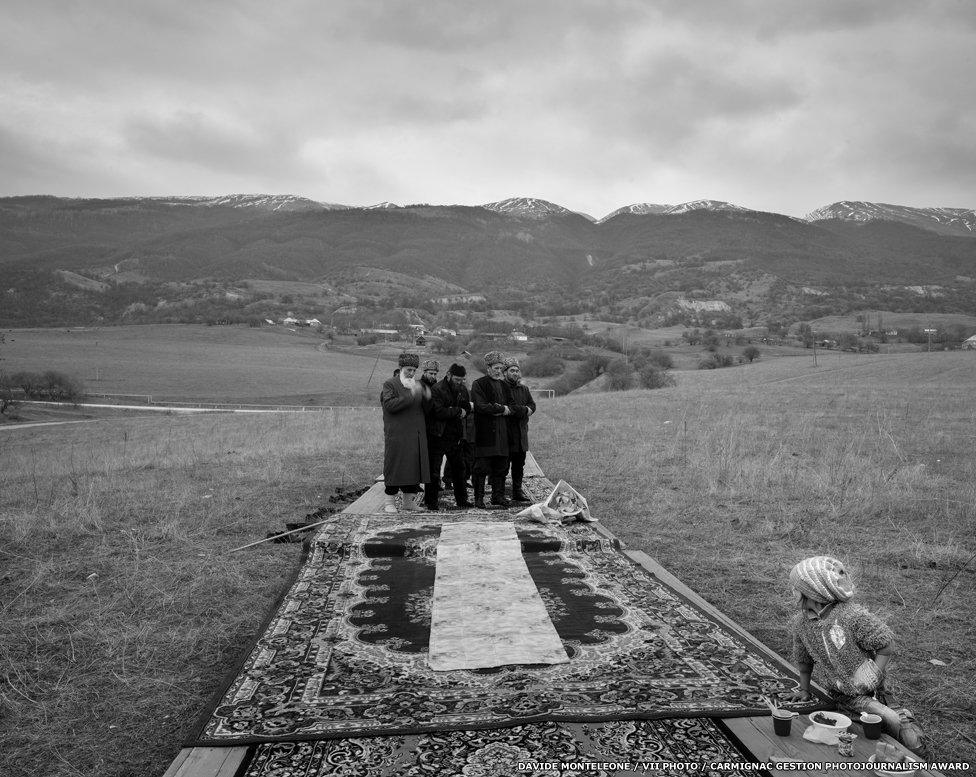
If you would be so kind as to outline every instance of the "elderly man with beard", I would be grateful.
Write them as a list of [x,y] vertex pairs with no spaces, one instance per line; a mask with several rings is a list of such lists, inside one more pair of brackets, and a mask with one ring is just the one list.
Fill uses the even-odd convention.
[[499,352],[493,351],[485,354],[484,361],[488,374],[474,381],[471,388],[471,398],[474,405],[475,423],[475,461],[473,473],[474,503],[476,508],[487,509],[485,502],[485,480],[487,476],[491,491],[490,501],[493,506],[507,507],[511,505],[504,495],[504,487],[508,466],[508,442],[506,416],[513,414],[507,405],[503,368],[504,356]]
[[397,513],[395,498],[398,491],[403,491],[402,506],[405,511],[415,511],[420,509],[417,499],[421,484],[430,480],[425,417],[425,408],[429,403],[431,391],[414,377],[420,362],[418,354],[404,353],[398,358],[400,373],[384,382],[381,392],[384,426],[384,475],[385,497],[384,513]]
[[504,362],[504,373],[507,404],[512,414],[506,418],[508,443],[508,457],[511,470],[512,488],[512,501],[522,503],[530,501],[522,490],[522,486],[526,456],[528,449],[528,419],[536,410],[536,405],[528,387],[522,384],[519,362],[513,357],[507,357]]
[[473,408],[464,380],[466,370],[462,365],[452,364],[444,378],[431,387],[431,409],[427,416],[428,447],[430,452],[430,463],[431,481],[425,489],[425,503],[428,509],[437,511],[440,486],[439,475],[443,457],[447,461],[445,482],[450,479],[457,507],[463,509],[474,506],[468,500],[463,456],[464,425]]

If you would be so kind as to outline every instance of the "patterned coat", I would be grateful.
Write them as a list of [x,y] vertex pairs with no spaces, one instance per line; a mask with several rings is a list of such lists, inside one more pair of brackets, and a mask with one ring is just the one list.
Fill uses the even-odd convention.
[[418,485],[430,481],[427,440],[424,409],[427,402],[421,393],[415,393],[403,386],[398,377],[392,377],[383,384],[380,397],[383,410],[384,430],[384,484],[389,487]]
[[488,376],[484,376],[474,381],[471,388],[471,399],[474,404],[475,446],[474,454],[476,458],[498,456],[507,457],[509,453],[508,444],[506,419],[503,414],[506,403],[506,396],[503,381],[494,380]]

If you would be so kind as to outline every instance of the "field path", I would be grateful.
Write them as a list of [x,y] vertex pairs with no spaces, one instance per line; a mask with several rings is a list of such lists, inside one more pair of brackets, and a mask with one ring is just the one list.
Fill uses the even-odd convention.
[[15,423],[5,424],[0,427],[0,432],[4,431],[17,430],[43,426],[59,425],[64,424],[72,424],[89,423],[107,420],[110,419],[80,419],[82,420],[58,421],[35,422],[20,424]]

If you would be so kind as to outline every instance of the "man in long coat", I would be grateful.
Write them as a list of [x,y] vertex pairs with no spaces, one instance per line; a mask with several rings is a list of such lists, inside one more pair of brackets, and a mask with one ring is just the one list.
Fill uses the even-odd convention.
[[512,485],[512,501],[524,503],[530,501],[522,490],[526,454],[529,449],[528,436],[528,419],[536,410],[536,405],[528,387],[521,382],[521,374],[518,360],[513,357],[507,357],[504,363],[504,370],[507,404],[513,414],[506,418],[507,426],[509,457]]
[[511,415],[511,409],[507,407],[503,373],[504,356],[499,352],[493,351],[485,354],[484,361],[488,374],[474,381],[471,388],[471,399],[474,405],[475,423],[475,463],[473,473],[474,499],[475,508],[485,509],[485,480],[487,476],[491,491],[490,504],[507,508],[510,504],[504,495],[504,487],[508,466],[508,442],[506,416]]
[[428,446],[430,451],[431,481],[425,489],[425,503],[428,509],[436,510],[440,485],[438,476],[443,458],[447,460],[445,482],[449,478],[453,489],[455,501],[460,509],[473,507],[467,497],[466,476],[463,458],[464,424],[472,409],[469,394],[464,384],[465,368],[457,364],[452,364],[444,378],[431,387],[431,409],[427,415]]
[[402,506],[404,510],[415,511],[420,509],[417,499],[421,484],[430,480],[424,409],[429,402],[430,392],[414,376],[420,363],[419,355],[411,353],[402,353],[399,358],[400,374],[384,382],[381,392],[384,426],[384,475],[385,497],[384,513],[397,513],[395,498],[398,491],[403,491]]

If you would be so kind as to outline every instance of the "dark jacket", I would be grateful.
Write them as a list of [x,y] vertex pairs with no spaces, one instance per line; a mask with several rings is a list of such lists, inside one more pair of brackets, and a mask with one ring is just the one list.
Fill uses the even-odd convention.
[[463,408],[465,417],[471,413],[469,393],[465,385],[455,386],[447,376],[436,383],[431,389],[431,397],[430,410],[427,415],[427,431],[429,436],[440,438],[445,445],[455,444],[464,437],[464,421],[460,415]]
[[529,451],[528,432],[528,421],[530,414],[534,414],[536,410],[536,405],[528,387],[520,383],[515,385],[506,380],[505,384],[506,402],[512,412],[511,416],[506,417],[509,452],[515,453]]
[[474,404],[475,422],[475,457],[508,456],[507,424],[504,415],[506,400],[504,381],[497,381],[486,375],[473,382],[471,389],[471,399]]
[[381,392],[384,426],[384,480],[386,486],[410,486],[430,482],[429,463],[424,409],[425,401],[422,394],[415,394],[402,385],[398,377],[392,377],[384,383]]

